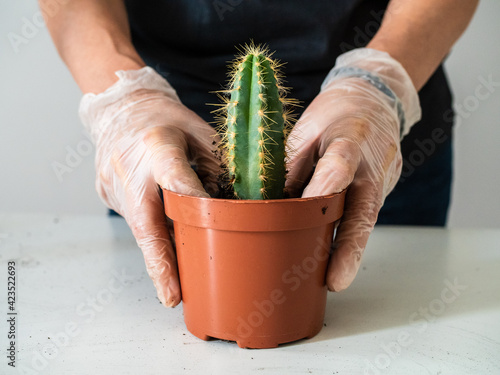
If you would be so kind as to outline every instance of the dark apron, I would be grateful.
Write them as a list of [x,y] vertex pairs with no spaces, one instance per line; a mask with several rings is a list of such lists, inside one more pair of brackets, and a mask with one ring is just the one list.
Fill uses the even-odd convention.
[[[366,45],[378,29],[387,1],[339,0],[335,1],[273,0],[182,0],[174,1],[126,0],[134,45],[145,62],[165,77],[177,91],[182,102],[210,123],[214,121],[209,103],[219,103],[216,95],[210,92],[221,89],[227,81],[227,63],[233,59],[238,45],[242,45],[252,40],[256,43],[266,43],[279,59],[287,63],[284,70],[288,86],[293,88],[290,96],[300,100],[305,108],[316,96],[325,77],[335,63],[337,56],[349,50]],[[404,164],[401,178],[395,189],[387,198],[378,218],[378,224],[445,225],[450,197],[452,156],[451,149],[453,115],[451,93],[443,70],[440,66],[419,94],[423,113],[422,119],[402,141]]]

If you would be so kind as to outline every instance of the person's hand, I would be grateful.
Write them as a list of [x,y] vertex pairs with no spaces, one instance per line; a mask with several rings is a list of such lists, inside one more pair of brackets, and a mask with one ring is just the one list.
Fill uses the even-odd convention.
[[[157,290],[158,297],[165,306],[175,306],[180,302],[181,297],[175,252],[171,242],[161,197],[160,187],[179,193],[202,197],[210,197],[207,192],[215,193],[217,189],[216,179],[218,174],[219,164],[213,154],[216,142],[214,129],[181,103],[174,89],[162,77],[149,67],[143,69],[117,72],[119,80],[102,94],[85,94],[80,105],[80,116],[86,128],[90,133],[96,147],[96,188],[100,197],[107,205],[125,218],[143,253],[147,270]],[[197,166],[197,174],[191,167],[191,163]]]
[[330,258],[326,280],[329,290],[340,291],[348,287],[356,276],[365,247],[385,198],[394,187],[401,173],[402,159],[400,148],[400,140],[419,119],[421,115],[418,96],[410,78],[402,66],[386,53],[370,49],[362,48],[347,53],[339,57],[335,66],[323,83],[321,91],[305,111],[290,134],[288,144],[290,157],[287,187],[292,196],[297,196],[303,191],[302,197],[320,196],[342,191],[347,188],[344,214],[337,232],[334,251]]

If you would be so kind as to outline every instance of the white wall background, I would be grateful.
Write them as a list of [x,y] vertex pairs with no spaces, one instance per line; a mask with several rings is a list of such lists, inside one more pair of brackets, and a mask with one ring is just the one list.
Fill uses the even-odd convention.
[[[0,0],[0,212],[101,213],[107,212],[94,191],[93,150],[89,150],[89,145],[77,115],[80,92],[55,51],[47,31],[38,17],[38,7],[35,0]],[[500,50],[498,42],[500,38],[500,2],[496,0],[482,0],[471,26],[454,48],[446,64],[457,104],[462,106],[461,124],[455,129],[456,158],[454,190],[449,226],[500,227],[500,167],[500,87],[495,87],[487,98],[483,89],[478,96],[475,91],[482,78],[500,82]],[[9,40],[9,32],[22,36],[24,31],[25,40],[15,48]],[[57,176],[53,169],[54,163],[67,166],[71,170]],[[26,19],[35,26],[27,29]]]

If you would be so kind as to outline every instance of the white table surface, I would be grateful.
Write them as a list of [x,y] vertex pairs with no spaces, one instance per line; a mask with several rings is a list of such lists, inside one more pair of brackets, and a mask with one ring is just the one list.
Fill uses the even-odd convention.
[[[360,272],[352,286],[342,293],[329,293],[324,328],[315,338],[266,350],[239,349],[235,343],[216,341],[205,342],[191,335],[183,323],[182,306],[169,310],[160,304],[144,266],[143,257],[123,219],[96,216],[0,215],[0,374],[249,374],[500,374],[500,230],[455,230],[400,227],[377,227],[371,237]],[[16,260],[17,278],[17,369],[7,366],[7,260]],[[450,283],[459,286],[450,289]]]

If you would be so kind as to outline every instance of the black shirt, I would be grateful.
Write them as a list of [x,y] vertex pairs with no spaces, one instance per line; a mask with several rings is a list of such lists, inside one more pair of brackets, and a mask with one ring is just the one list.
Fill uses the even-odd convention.
[[[286,63],[284,70],[288,86],[292,87],[291,97],[298,99],[306,106],[318,93],[322,82],[340,54],[352,49],[365,46],[375,34],[380,24],[388,1],[382,0],[316,0],[312,1],[298,0],[163,0],[125,0],[134,45],[145,62],[164,76],[177,91],[183,103],[207,121],[214,121],[207,103],[218,103],[218,98],[209,92],[221,89],[227,81],[227,65],[238,51],[236,47],[252,40],[257,44],[266,43],[275,52],[275,57]],[[422,91],[423,96],[434,96],[433,100],[421,100],[425,119],[428,111],[439,112],[442,120],[443,113],[451,107],[451,97],[441,66]],[[447,135],[451,135],[451,120],[442,125]],[[426,133],[417,130],[411,132],[425,138]]]

